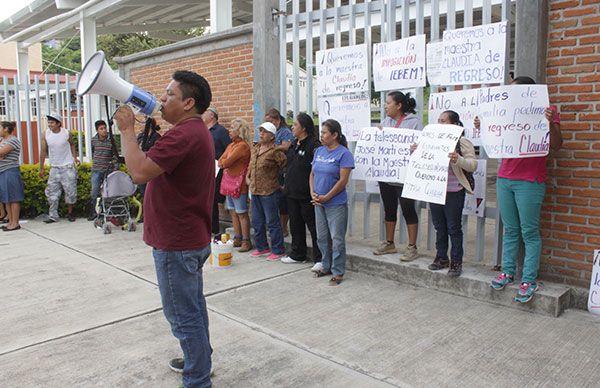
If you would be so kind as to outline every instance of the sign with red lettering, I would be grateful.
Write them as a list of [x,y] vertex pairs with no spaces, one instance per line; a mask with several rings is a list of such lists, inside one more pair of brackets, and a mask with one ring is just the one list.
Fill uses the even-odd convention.
[[376,91],[381,91],[420,87],[426,86],[425,62],[425,35],[417,35],[411,37],[390,42],[379,43],[373,45],[373,78]]

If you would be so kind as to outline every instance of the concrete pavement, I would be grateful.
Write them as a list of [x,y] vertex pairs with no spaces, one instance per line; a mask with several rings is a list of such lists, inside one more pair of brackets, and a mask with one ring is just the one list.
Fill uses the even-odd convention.
[[[314,279],[307,264],[284,265],[236,253],[231,269],[215,269],[205,266],[205,289],[209,311],[216,387],[375,387],[408,386],[421,387],[454,386],[469,387],[514,385],[537,386],[597,386],[600,373],[596,365],[600,320],[581,310],[569,310],[558,319],[351,271],[341,286],[329,287],[326,279]],[[108,236],[83,220],[46,225],[36,221],[29,221],[20,232],[0,233],[0,387],[92,387],[177,387],[181,377],[167,368],[168,359],[179,355],[179,348],[162,314],[150,250],[141,240],[141,231],[130,233],[116,230]]]

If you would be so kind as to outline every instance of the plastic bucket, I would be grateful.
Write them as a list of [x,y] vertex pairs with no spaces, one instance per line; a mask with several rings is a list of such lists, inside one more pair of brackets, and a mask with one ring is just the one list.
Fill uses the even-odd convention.
[[223,244],[211,243],[211,254],[209,258],[209,262],[212,267],[217,268],[226,268],[232,265],[231,264],[233,253],[233,244],[229,243]]

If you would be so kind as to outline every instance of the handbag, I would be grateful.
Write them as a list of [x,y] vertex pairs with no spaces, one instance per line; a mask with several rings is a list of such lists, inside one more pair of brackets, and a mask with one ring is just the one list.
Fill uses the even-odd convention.
[[230,175],[227,170],[224,169],[220,187],[220,192],[222,195],[229,196],[233,198],[239,198],[241,194],[241,188],[246,175],[246,169],[240,175],[236,176]]

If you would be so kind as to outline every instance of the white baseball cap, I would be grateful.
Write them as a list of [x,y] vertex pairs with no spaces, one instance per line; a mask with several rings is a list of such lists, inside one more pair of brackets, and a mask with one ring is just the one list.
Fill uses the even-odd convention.
[[277,128],[270,122],[265,122],[259,126],[259,129],[262,129],[261,128],[275,135],[277,131]]
[[49,119],[62,123],[62,117],[56,112],[51,111],[46,115],[47,119]]

